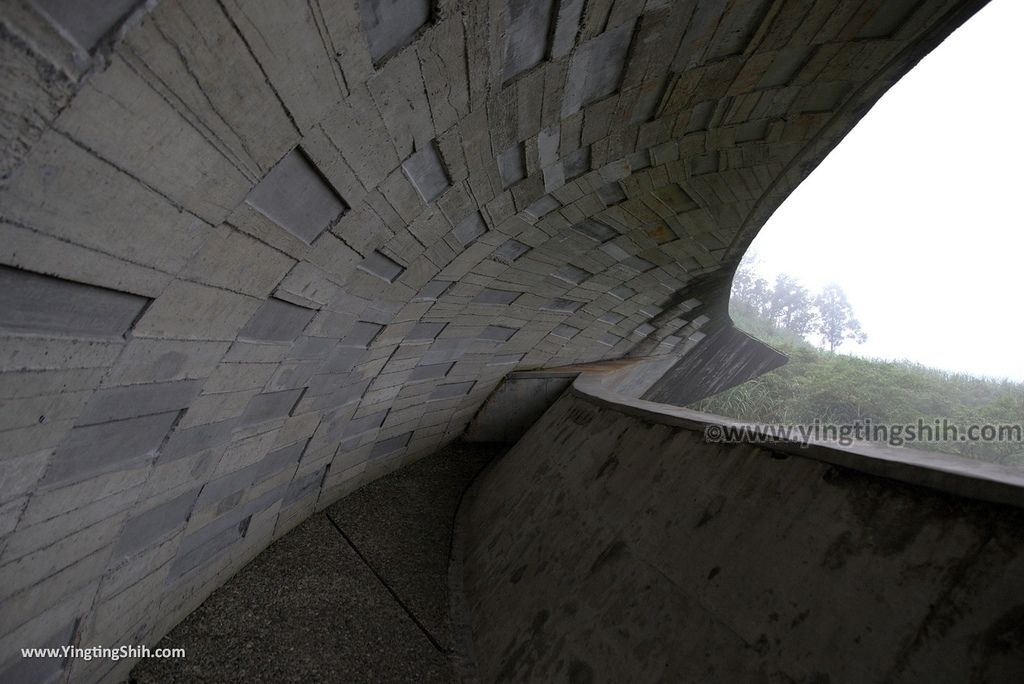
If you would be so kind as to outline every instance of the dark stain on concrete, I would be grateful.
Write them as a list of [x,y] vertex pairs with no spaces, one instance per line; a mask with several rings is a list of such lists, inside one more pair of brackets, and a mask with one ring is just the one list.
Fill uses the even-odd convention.
[[539,634],[548,620],[550,616],[549,612],[544,608],[536,613],[531,624],[531,633],[535,636]]
[[834,570],[840,570],[845,566],[847,559],[857,551],[852,539],[852,534],[848,529],[839,535],[829,546],[822,557],[821,566],[827,569]]
[[507,656],[504,660],[504,664],[496,677],[496,682],[509,681],[516,679],[515,675],[518,669],[520,660],[526,652],[527,648],[530,644],[529,640],[524,641],[513,649],[512,646],[516,643],[514,638],[512,642],[506,649]]
[[795,628],[804,622],[810,614],[810,610],[804,610],[793,618],[793,619],[790,623],[790,629]]
[[600,467],[594,478],[595,480],[599,480],[608,475],[613,474],[618,467],[619,463],[618,457],[613,453]]
[[590,424],[594,420],[595,416],[593,412],[581,407],[572,407],[567,414],[567,418],[575,425],[584,427]]
[[613,564],[628,554],[627,546],[623,540],[616,540],[607,546],[595,560],[589,570],[588,575],[592,575],[603,568]]
[[695,525],[695,529],[701,528],[716,518],[723,510],[726,499],[723,495],[716,495],[705,508],[700,517]]
[[989,654],[1005,655],[1010,654],[1024,654],[1024,604],[1013,607],[999,618],[982,634],[978,644],[980,651]]
[[575,658],[570,665],[568,673],[569,682],[572,684],[591,684],[595,679],[593,668],[588,664]]

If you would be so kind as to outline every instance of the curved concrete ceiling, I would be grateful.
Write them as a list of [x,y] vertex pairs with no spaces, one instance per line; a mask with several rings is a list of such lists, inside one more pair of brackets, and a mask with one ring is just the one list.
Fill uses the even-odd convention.
[[[0,674],[25,666],[14,650],[25,645],[153,642],[273,538],[351,489],[456,437],[507,371],[634,356],[677,356],[697,343],[700,325],[725,325],[728,282],[739,257],[770,213],[892,83],[983,3],[950,0],[834,1],[495,0],[474,2],[407,0],[189,0],[139,3],[36,1],[7,3],[0,12],[4,73],[0,213],[3,481],[0,490]],[[109,663],[76,661],[72,675],[87,680],[110,676]]]

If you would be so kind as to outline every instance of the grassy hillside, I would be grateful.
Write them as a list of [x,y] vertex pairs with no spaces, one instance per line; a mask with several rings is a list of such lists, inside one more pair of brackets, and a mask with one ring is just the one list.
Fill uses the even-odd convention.
[[[762,320],[733,315],[738,326],[787,354],[791,362],[776,371],[695,404],[690,408],[751,421],[767,423],[810,424],[816,419],[824,423],[850,424],[868,419],[875,424],[916,424],[919,419],[931,424],[944,418],[958,425],[1024,423],[1024,384],[978,378],[963,374],[950,373],[907,362],[892,362],[859,358],[819,350],[798,336],[777,328]],[[1024,464],[1024,443],[942,442],[914,442],[912,448],[945,452],[1002,463]]]

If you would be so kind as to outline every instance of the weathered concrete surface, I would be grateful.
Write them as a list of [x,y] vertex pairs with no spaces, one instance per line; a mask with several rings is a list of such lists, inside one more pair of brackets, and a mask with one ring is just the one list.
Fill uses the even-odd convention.
[[[454,440],[507,372],[640,356],[671,362],[709,342],[704,336],[726,324],[725,295],[699,297],[709,280],[724,282],[764,220],[893,82],[983,3],[974,0],[778,2],[554,1],[546,15],[512,1],[341,0],[326,2],[164,0],[125,7],[122,3],[8,2],[1,6],[0,264],[19,273],[0,316],[0,680],[21,663],[17,648],[71,638],[76,645],[153,643],[270,542],[357,487]],[[53,673],[77,681],[116,680],[132,664],[74,660]],[[89,302],[94,315],[60,315],[73,301]],[[170,387],[169,405],[152,398]]]
[[465,586],[480,674],[485,681],[651,681],[1012,682],[1024,678],[1024,512],[1018,483],[1015,506],[964,497],[953,479],[949,491],[907,484],[807,458],[742,444],[708,444],[698,426],[679,427],[648,409],[629,410],[574,392],[564,395],[504,458],[487,470],[465,512]]
[[703,344],[684,356],[659,378],[657,382],[644,393],[643,398],[649,401],[685,406],[752,379],[783,365],[788,360],[785,355],[731,326],[724,326],[710,335]]
[[510,374],[485,402],[467,427],[463,439],[470,442],[491,442],[516,443],[571,384],[577,373],[533,372],[526,371]]

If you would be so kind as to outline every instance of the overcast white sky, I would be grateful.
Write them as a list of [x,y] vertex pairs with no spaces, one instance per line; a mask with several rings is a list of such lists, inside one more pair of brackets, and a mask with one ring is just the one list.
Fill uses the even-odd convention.
[[911,360],[944,369],[1024,382],[1024,221],[1020,203],[1024,194],[1024,85],[1021,33],[1024,28],[1024,1],[993,0],[892,88],[771,218],[753,244],[760,274],[772,280],[777,272],[787,272],[815,291],[831,281],[842,285],[870,340],[861,346],[847,342],[842,351],[864,356]]

